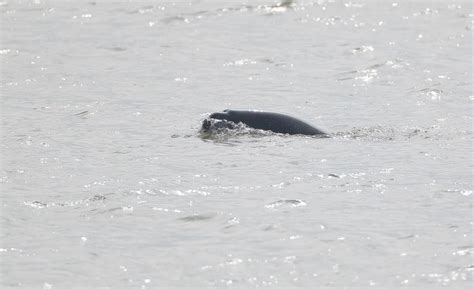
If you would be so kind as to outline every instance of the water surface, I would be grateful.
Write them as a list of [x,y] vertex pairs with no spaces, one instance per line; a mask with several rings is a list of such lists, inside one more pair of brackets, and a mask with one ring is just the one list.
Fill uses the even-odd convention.
[[[1,191],[0,288],[98,288],[215,287],[224,288],[341,287],[431,287],[469,288],[473,280],[472,202],[473,176],[472,3],[459,1],[290,1],[280,4],[270,1],[69,1],[1,1],[1,158],[0,185]],[[202,120],[210,113],[228,108],[269,110],[294,115],[332,133],[331,139],[256,133],[228,134],[205,137],[198,133]]]

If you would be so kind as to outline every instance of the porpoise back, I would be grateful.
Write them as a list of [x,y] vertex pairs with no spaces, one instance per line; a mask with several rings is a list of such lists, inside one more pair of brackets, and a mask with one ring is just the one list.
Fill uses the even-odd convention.
[[227,109],[223,111],[211,114],[209,118],[231,121],[238,124],[240,122],[252,128],[272,131],[278,133],[296,135],[294,134],[309,135],[328,135],[328,134],[306,122],[298,119],[294,117],[279,113],[247,110],[231,110]]

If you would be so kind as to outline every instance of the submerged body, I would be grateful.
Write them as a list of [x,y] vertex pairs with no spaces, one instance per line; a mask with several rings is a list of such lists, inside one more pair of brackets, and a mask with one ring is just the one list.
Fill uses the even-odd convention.
[[[227,124],[230,122],[237,124],[242,123],[252,128],[271,131],[277,133],[288,134],[295,135],[293,134],[327,136],[328,134],[310,124],[291,116],[278,113],[246,110],[229,110],[227,109],[222,112],[212,113],[209,118],[213,119],[225,121],[225,125],[230,128],[233,128]],[[209,125],[209,120],[204,120],[203,125],[203,129],[206,130]]]

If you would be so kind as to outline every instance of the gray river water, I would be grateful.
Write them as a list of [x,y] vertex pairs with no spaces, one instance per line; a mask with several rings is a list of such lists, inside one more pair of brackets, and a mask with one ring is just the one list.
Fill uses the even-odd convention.
[[[473,57],[473,6],[469,1],[288,1],[281,3],[269,1],[19,1],[1,0],[1,59],[0,288],[200,288],[207,287],[230,288],[355,288],[432,287],[470,288],[473,281]],[[224,133],[205,138],[199,131],[202,120],[211,113],[229,108],[274,111],[299,117],[331,133],[326,139],[265,133]]]

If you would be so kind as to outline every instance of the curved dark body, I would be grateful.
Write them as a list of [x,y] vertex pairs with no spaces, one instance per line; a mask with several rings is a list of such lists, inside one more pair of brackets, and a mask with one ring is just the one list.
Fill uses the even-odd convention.
[[241,122],[246,125],[252,128],[272,131],[278,133],[289,134],[316,135],[327,136],[327,133],[299,119],[286,115],[278,113],[256,111],[238,110],[228,110],[228,109],[221,112],[214,113],[210,115],[210,118],[221,120],[225,120],[237,123]]

